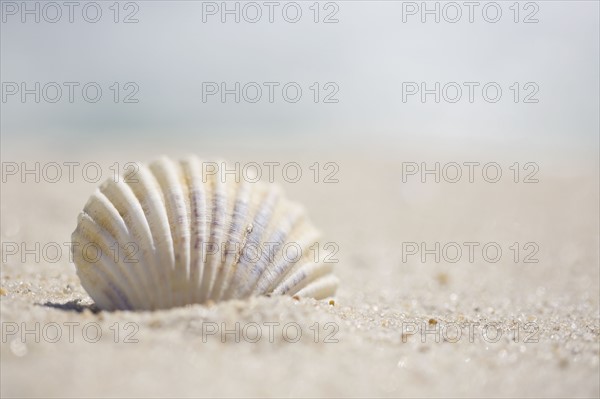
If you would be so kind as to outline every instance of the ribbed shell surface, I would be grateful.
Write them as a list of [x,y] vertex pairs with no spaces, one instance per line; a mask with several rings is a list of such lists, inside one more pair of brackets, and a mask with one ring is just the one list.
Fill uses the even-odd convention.
[[334,295],[338,280],[332,275],[332,264],[319,262],[311,248],[319,238],[319,233],[308,220],[303,208],[287,200],[276,185],[259,182],[250,182],[224,175],[225,168],[205,168],[198,158],[190,157],[178,163],[165,157],[147,166],[141,164],[133,176],[106,181],[92,195],[79,215],[77,227],[72,236],[72,249],[77,272],[83,286],[101,310],[142,310],[164,309],[188,304],[244,298],[256,295],[293,295],[313,297],[319,299]]

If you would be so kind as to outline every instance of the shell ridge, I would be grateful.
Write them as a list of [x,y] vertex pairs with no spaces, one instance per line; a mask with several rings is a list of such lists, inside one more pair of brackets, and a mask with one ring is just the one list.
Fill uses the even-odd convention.
[[[268,263],[269,256],[268,249],[264,244],[264,237],[267,233],[267,229],[277,207],[280,197],[278,190],[271,189],[265,192],[266,198],[258,209],[252,221],[252,230],[247,236],[246,240],[240,251],[239,266],[236,270],[236,275],[232,278],[240,281],[244,281],[245,284],[231,285],[225,298],[228,299],[233,297],[239,298],[248,296]],[[252,259],[245,249],[249,244],[254,246],[259,252],[258,259]]]
[[[79,218],[78,227],[85,227],[85,222],[91,222],[92,229],[98,234],[101,232],[106,232],[109,243],[105,245],[104,252],[111,252],[115,258],[122,256],[131,256],[130,249],[124,248],[122,244],[131,241],[128,227],[115,206],[99,189],[90,198]],[[140,273],[136,273],[134,269],[125,268],[123,271],[127,277],[128,282],[131,286],[132,295],[136,298],[135,302],[139,304],[147,302]]]
[[310,255],[300,261],[298,268],[272,291],[277,294],[285,294],[290,292],[291,296],[303,288],[308,284],[322,276],[332,271],[332,263],[315,263],[310,260]]
[[[244,182],[237,186],[235,198],[229,226],[223,242],[224,247],[220,249],[222,261],[217,276],[211,298],[214,300],[219,300],[231,282],[232,275],[231,271],[236,265],[235,261],[238,255],[243,240],[243,236],[246,231],[249,208],[249,201],[251,189],[248,183]],[[233,244],[233,249],[230,248]]]
[[226,205],[225,185],[218,176],[214,175],[209,180],[212,190],[212,206],[208,207],[211,214],[209,239],[204,248],[206,259],[205,276],[203,276],[201,302],[206,301],[210,296],[213,289],[213,283],[216,278],[216,272],[219,266],[218,262],[220,254],[220,250],[219,245],[221,238],[224,222],[227,204]]
[[163,193],[169,222],[175,260],[174,277],[171,281],[171,290],[173,294],[173,304],[179,306],[186,303],[185,297],[187,296],[187,276],[189,276],[189,224],[187,221],[187,209],[184,201],[184,197],[176,167],[172,161],[165,157],[163,157],[150,165],[150,168],[156,178]]
[[[271,255],[269,262],[255,287],[254,293],[267,293],[272,292],[273,288],[285,277],[289,270],[293,265],[286,259],[286,255],[283,252],[287,245],[295,244],[299,246],[297,238],[299,229],[302,232],[302,223],[305,217],[303,209],[299,207],[294,207],[291,212],[287,213],[283,222],[273,231],[271,241],[276,243],[275,249]],[[289,204],[284,204],[284,208],[288,208]],[[300,250],[306,251],[303,245]]]
[[86,262],[74,251],[73,254],[73,260],[79,260],[80,265],[77,269],[77,274],[81,281],[81,283],[85,290],[90,293],[90,296],[94,298],[97,305],[102,308],[114,309],[114,303],[117,302],[124,306],[125,305],[114,291],[114,287],[106,273],[99,268],[92,266]]
[[[274,290],[277,285],[278,285],[289,276],[293,274],[294,271],[298,269],[299,264],[303,257],[309,255],[310,248],[317,240],[319,236],[319,233],[315,231],[309,231],[304,235],[287,241],[282,248],[282,252],[280,252],[277,261],[273,263],[274,278],[268,290],[266,291],[270,292]],[[297,260],[293,258],[288,259],[288,255],[283,253],[285,245],[293,242],[302,251]]]
[[[287,237],[278,254],[278,258],[274,263],[274,270],[278,272],[277,280],[271,285],[270,290],[293,272],[298,265],[299,261],[311,252],[310,248],[320,237],[320,232],[314,228],[307,218],[306,213],[304,208],[296,205],[295,210],[295,214],[291,217],[290,222],[291,226]],[[296,257],[289,258],[291,247],[298,248],[299,252]]]
[[171,283],[171,271],[174,267],[174,257],[172,240],[168,218],[165,208],[165,204],[163,194],[158,183],[149,168],[144,165],[140,165],[138,171],[136,181],[127,181],[136,196],[142,207],[150,232],[151,243],[153,254],[150,258],[154,272],[158,279],[159,283],[157,288],[161,293],[161,308],[169,306],[173,303],[173,297],[170,289]]
[[106,184],[102,186],[101,191],[116,208],[128,229],[129,237],[129,241],[120,243],[130,255],[119,259],[119,263],[127,263],[126,259],[135,264],[134,268],[140,269],[140,273],[143,277],[144,289],[146,293],[146,297],[153,309],[160,303],[160,297],[156,295],[151,295],[152,289],[158,283],[158,279],[154,272],[150,259],[152,258],[152,241],[150,229],[141,205],[130,186],[123,182],[122,178],[115,181],[109,180]]
[[186,177],[186,181],[189,188],[190,218],[191,221],[190,226],[190,251],[191,257],[190,261],[191,297],[192,303],[197,303],[201,300],[200,295],[202,280],[204,274],[205,260],[203,253],[202,246],[207,240],[207,207],[206,203],[207,191],[205,186],[199,173],[200,168],[198,159],[195,157],[190,157],[182,163],[182,168]]
[[322,276],[322,277],[313,281],[294,294],[300,297],[313,297],[316,299],[322,299],[333,296],[339,284],[339,279],[330,273],[329,275]]
[[[79,264],[84,266],[78,268],[78,274],[81,278],[86,271],[92,271],[102,274],[103,279],[122,304],[126,304],[128,308],[132,308],[132,305],[143,306],[143,302],[139,299],[129,299],[127,288],[132,286],[132,282],[129,273],[111,258],[107,249],[110,245],[111,237],[107,232],[100,229],[96,229],[94,223],[90,218],[85,221],[82,220],[78,228],[73,234],[73,242],[79,243],[79,249],[74,248],[73,253],[74,259],[79,260]],[[93,260],[84,254],[84,249],[88,243],[93,243],[98,246],[97,258]]]

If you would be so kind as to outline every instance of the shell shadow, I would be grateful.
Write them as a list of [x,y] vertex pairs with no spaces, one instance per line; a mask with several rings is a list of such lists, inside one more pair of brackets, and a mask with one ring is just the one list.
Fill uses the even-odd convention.
[[37,305],[58,309],[65,311],[73,311],[79,313],[83,312],[86,310],[88,310],[95,314],[100,312],[101,310],[94,304],[89,305],[81,304],[79,300],[75,300],[64,303],[58,303],[48,302],[41,304]]

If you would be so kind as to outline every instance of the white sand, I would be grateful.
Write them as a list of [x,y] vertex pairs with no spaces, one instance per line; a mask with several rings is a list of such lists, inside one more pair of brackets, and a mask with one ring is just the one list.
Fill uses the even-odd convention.
[[[90,311],[91,301],[81,287],[68,258],[53,264],[28,258],[24,265],[16,255],[2,263],[1,315],[3,324],[1,390],[2,397],[197,396],[378,396],[595,397],[599,396],[598,211],[597,175],[560,176],[546,169],[538,185],[501,184],[425,185],[400,183],[398,162],[366,163],[359,160],[340,162],[340,183],[331,185],[299,184],[285,186],[288,196],[305,203],[315,223],[323,229],[327,240],[339,243],[337,272],[342,282],[334,305],[309,299],[261,298],[147,313]],[[95,185],[80,182],[73,184],[4,184],[2,188],[2,242],[68,242],[77,214]],[[416,256],[402,263],[401,242],[497,241],[506,252],[499,263],[487,263],[479,257],[474,263],[421,263]],[[262,327],[263,336],[259,343],[235,342],[235,336],[207,335],[207,329],[215,325],[233,329],[237,321],[254,337],[253,322]],[[539,263],[515,263],[508,247],[514,242],[537,242]],[[282,325],[295,321],[303,333],[299,342],[289,343],[282,336]],[[485,342],[482,327],[494,322],[502,335],[497,343]],[[436,335],[406,334],[408,329],[424,323],[441,334],[437,344]],[[450,339],[455,334],[448,323],[461,323],[465,328],[459,342],[444,342],[443,330]],[[40,330],[38,343],[35,332],[25,336],[7,334],[11,327],[34,329],[37,322]],[[103,333],[98,343],[85,342],[81,329],[87,325],[89,337],[94,338],[94,323]],[[325,323],[337,325],[336,342],[325,342]],[[269,343],[267,322],[276,322],[274,341]],[[57,343],[50,342],[58,325],[63,335]],[[68,340],[69,322],[75,322],[73,343]],[[531,337],[539,342],[524,342],[535,325],[540,330]],[[123,342],[136,325],[135,343]],[[495,337],[495,329],[488,325],[488,341]],[[319,336],[315,344],[314,325],[319,322]],[[114,323],[121,331],[115,344]]]

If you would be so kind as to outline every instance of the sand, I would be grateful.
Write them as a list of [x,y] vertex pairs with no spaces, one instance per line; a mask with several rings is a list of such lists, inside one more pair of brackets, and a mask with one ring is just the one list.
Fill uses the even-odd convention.
[[[305,204],[315,224],[323,230],[325,240],[338,243],[336,273],[342,282],[333,302],[285,297],[266,297],[151,312],[99,312],[81,286],[66,252],[54,263],[28,255],[23,263],[19,255],[3,255],[0,306],[2,322],[1,363],[1,393],[3,397],[220,397],[373,396],[418,397],[599,397],[599,381],[598,182],[596,173],[583,172],[565,176],[546,168],[539,184],[522,185],[504,181],[496,185],[479,182],[461,185],[401,183],[400,162],[338,158],[340,183],[327,185],[306,181],[296,184],[283,184],[289,196]],[[2,188],[2,241],[28,245],[68,242],[77,214],[95,185],[81,181],[51,184],[8,182]],[[464,256],[455,263],[411,256],[403,260],[402,243],[496,242],[504,251],[497,263],[487,262],[478,251],[472,263]],[[538,244],[537,263],[523,263],[525,243]],[[522,251],[516,263],[510,246],[517,241]]]

